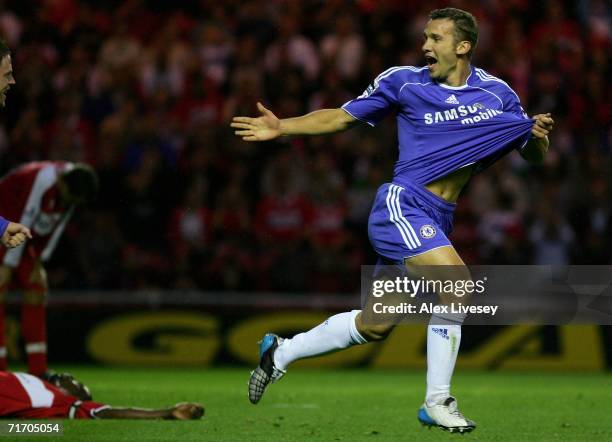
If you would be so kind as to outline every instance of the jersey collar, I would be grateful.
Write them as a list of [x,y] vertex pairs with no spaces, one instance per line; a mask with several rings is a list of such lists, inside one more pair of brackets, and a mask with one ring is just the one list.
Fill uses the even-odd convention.
[[461,90],[466,88],[470,86],[469,83],[470,78],[471,78],[474,71],[474,67],[472,65],[470,69],[470,73],[468,76],[464,85],[456,87],[447,85],[442,83],[436,83],[440,86],[446,89],[453,90]]

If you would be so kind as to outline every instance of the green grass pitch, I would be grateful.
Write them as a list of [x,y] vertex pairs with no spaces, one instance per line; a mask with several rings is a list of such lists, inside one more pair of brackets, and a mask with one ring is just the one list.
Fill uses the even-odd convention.
[[589,374],[524,374],[460,372],[456,374],[454,391],[462,411],[477,422],[478,427],[473,433],[463,436],[420,427],[416,419],[416,412],[422,401],[424,386],[424,372],[349,370],[324,371],[291,370],[283,380],[269,388],[261,402],[255,406],[248,402],[246,385],[249,369],[131,369],[75,367],[55,367],[70,372],[90,386],[95,400],[116,405],[152,407],[163,407],[182,401],[198,401],[204,404],[207,413],[201,421],[186,422],[160,421],[65,421],[63,441],[301,441],[347,441],[452,440],[565,441],[588,440],[612,440],[612,376]]

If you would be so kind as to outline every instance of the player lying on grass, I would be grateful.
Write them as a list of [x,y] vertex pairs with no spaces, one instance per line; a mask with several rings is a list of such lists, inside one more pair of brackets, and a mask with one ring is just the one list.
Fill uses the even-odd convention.
[[14,373],[6,371],[0,371],[0,417],[7,418],[39,419],[54,418],[87,419],[154,419],[183,420],[200,419],[204,414],[204,407],[197,403],[180,403],[170,408],[163,409],[119,408],[93,401],[89,389],[71,376],[66,374],[59,374],[54,376],[53,384],[26,373]]
[[[279,119],[259,103],[259,118],[235,117],[231,125],[245,141],[264,141],[287,135],[316,135],[339,132],[363,123],[373,126],[392,112],[397,112],[399,151],[392,182],[384,184],[378,190],[368,222],[368,231],[371,244],[379,256],[379,264],[404,268],[417,279],[468,281],[471,274],[449,240],[457,198],[470,178],[513,150],[518,150],[523,158],[532,163],[542,163],[549,146],[547,135],[552,130],[554,122],[548,113],[529,118],[523,110],[518,97],[508,84],[471,64],[471,57],[477,43],[478,29],[474,16],[462,10],[447,8],[432,12],[425,31],[422,49],[426,67],[402,66],[391,68],[379,75],[363,94],[337,109],[324,109],[296,118]],[[294,361],[385,339],[403,315],[381,322],[367,303],[362,309],[332,316],[317,327],[288,339],[282,339],[273,334],[266,334],[260,346],[260,364],[252,373],[249,384],[249,398],[253,404],[259,402],[267,386],[284,375],[288,366]],[[432,315],[427,331],[427,384],[425,400],[417,415],[421,423],[453,432],[471,432],[477,425],[458,411],[456,399],[450,393],[451,380],[461,339],[461,327],[466,314],[437,313]],[[431,278],[432,266],[446,266],[450,275]],[[451,293],[445,296],[439,293],[442,304],[459,298],[459,294]]]

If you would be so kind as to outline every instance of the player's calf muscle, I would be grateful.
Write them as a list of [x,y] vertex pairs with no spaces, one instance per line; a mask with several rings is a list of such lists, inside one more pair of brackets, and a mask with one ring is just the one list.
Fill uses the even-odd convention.
[[390,334],[393,329],[395,325],[390,323],[376,324],[371,324],[367,323],[363,320],[362,313],[356,316],[355,324],[357,329],[360,334],[364,338],[369,342],[377,341],[381,341],[385,339]]

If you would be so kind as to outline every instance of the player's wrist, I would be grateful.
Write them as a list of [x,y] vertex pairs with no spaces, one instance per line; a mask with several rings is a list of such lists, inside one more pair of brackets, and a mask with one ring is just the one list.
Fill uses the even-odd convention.
[[180,411],[179,407],[176,407],[176,406],[171,408],[164,410],[164,419],[175,420],[181,420]]
[[279,121],[278,134],[279,137],[286,136],[290,135],[288,126],[287,121],[286,119],[280,119]]

